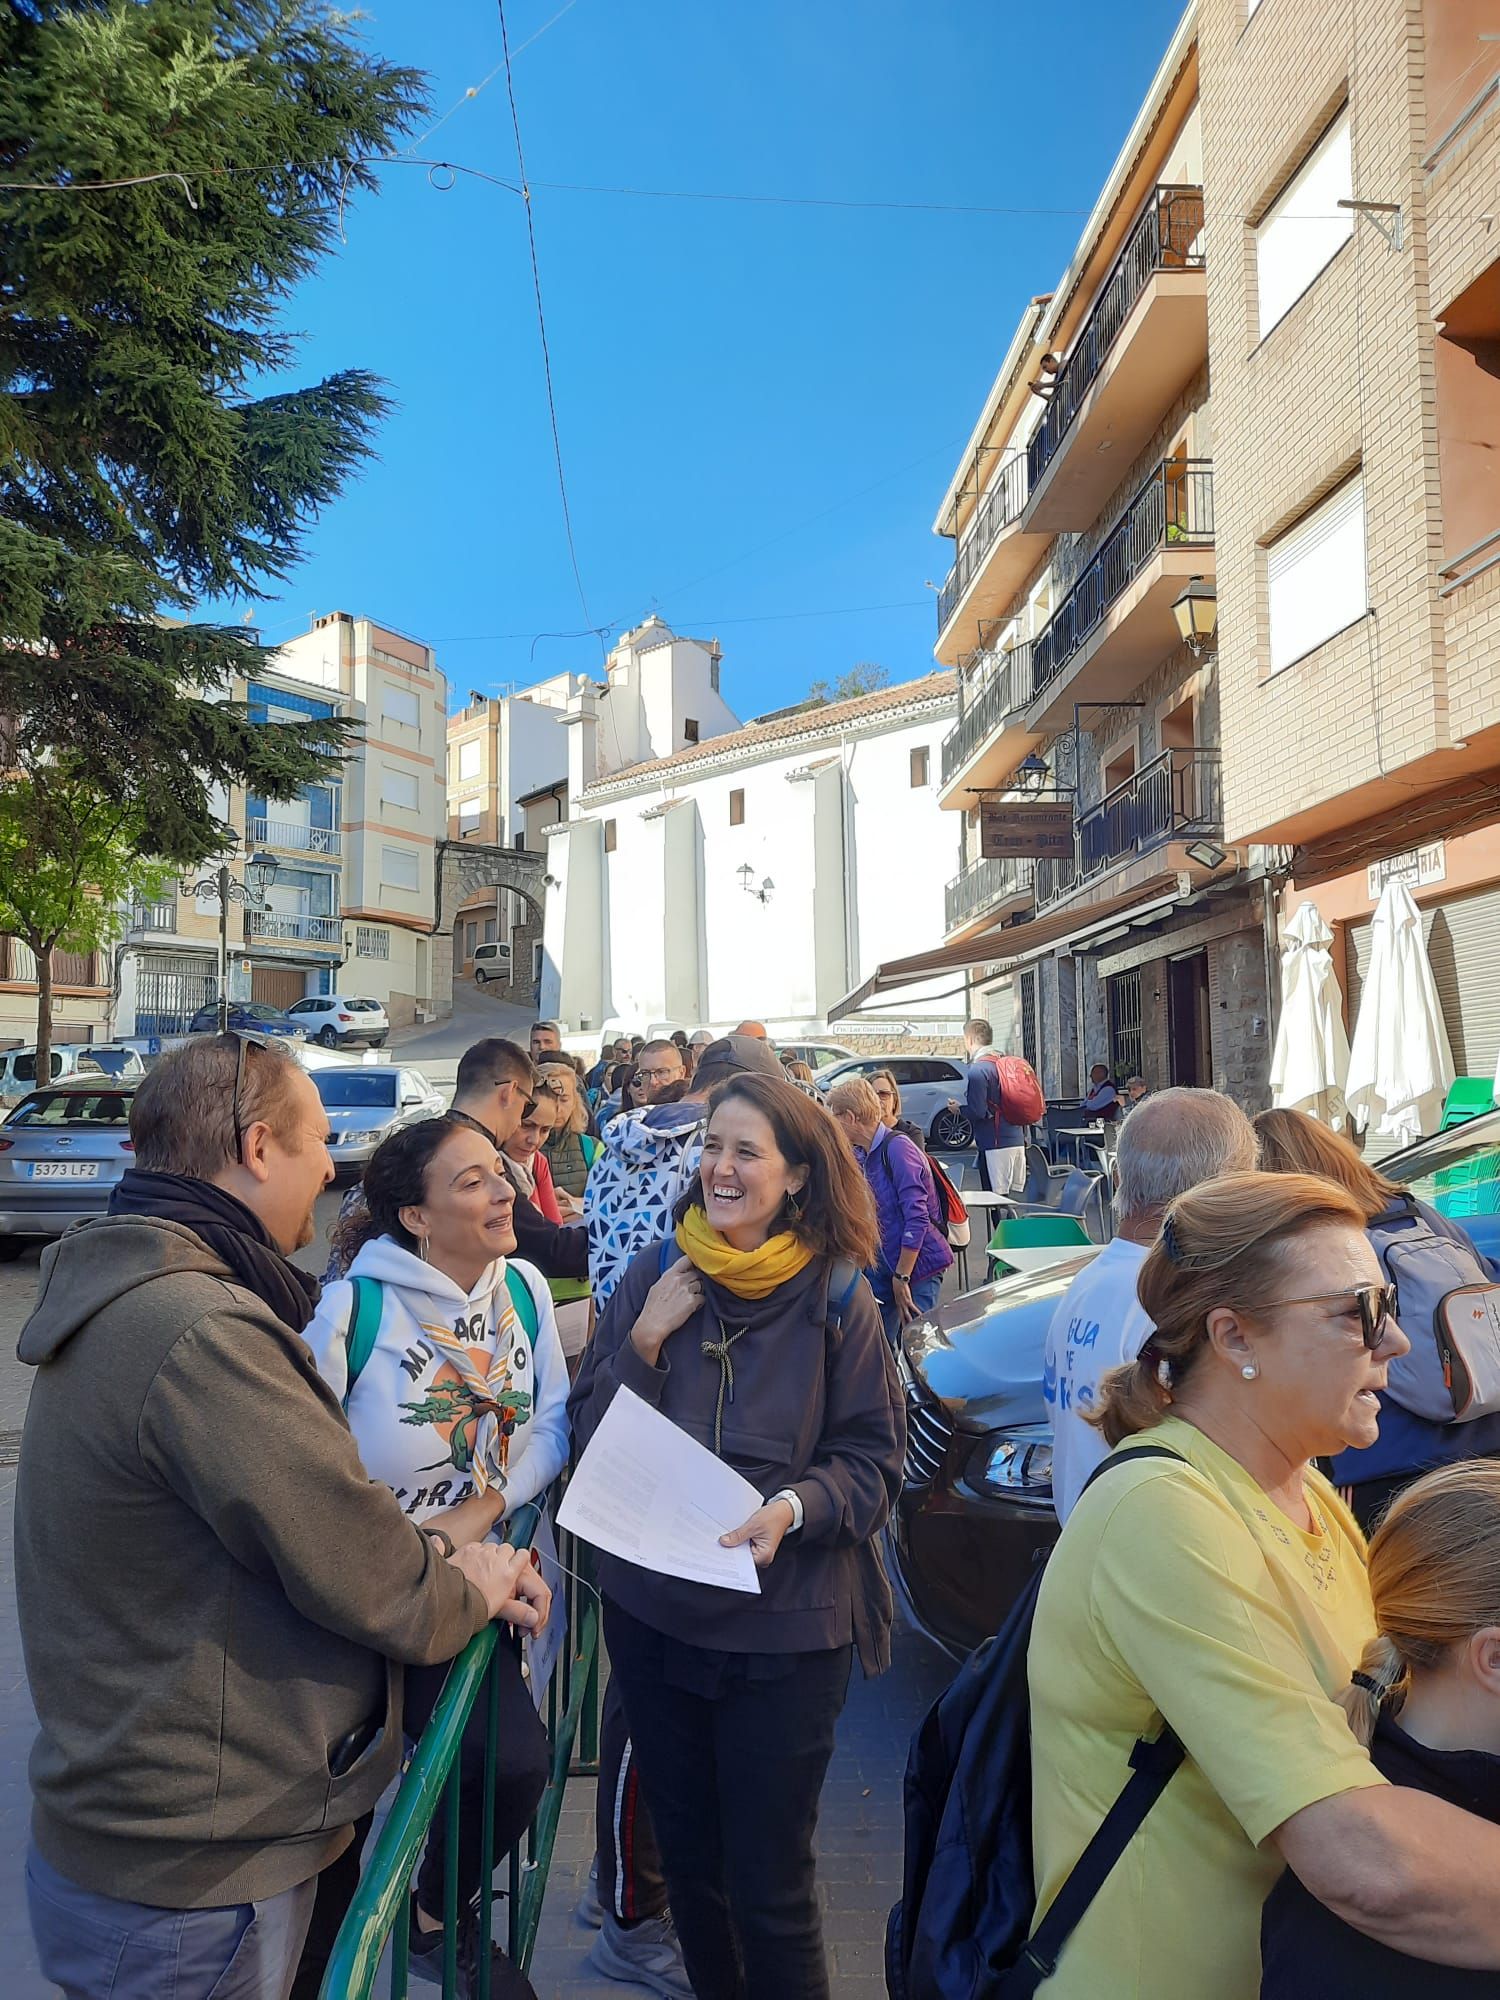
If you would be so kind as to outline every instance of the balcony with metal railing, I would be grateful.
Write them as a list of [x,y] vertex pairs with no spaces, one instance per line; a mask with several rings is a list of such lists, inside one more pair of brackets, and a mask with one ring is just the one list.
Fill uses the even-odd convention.
[[980,651],[964,664],[959,683],[960,717],[943,741],[941,755],[940,803],[947,808],[961,803],[967,790],[995,788],[1011,771],[1037,739],[1024,729],[1024,713],[1032,692],[1031,646],[1024,642],[1006,651]]
[[252,818],[247,821],[247,841],[252,848],[266,847],[318,858],[338,858],[341,854],[341,833],[339,829],[266,818]]
[[1222,794],[1219,752],[1194,746],[1168,749],[1125,781],[1075,821],[1075,853],[1071,860],[1038,862],[1035,892],[1038,911],[1060,902],[1125,863],[1176,841],[1222,837]]
[[1193,576],[1214,576],[1213,472],[1209,461],[1173,459],[1158,466],[1138,490],[1032,646],[1033,689],[1026,719],[1028,727],[1049,733],[1071,725],[1074,703],[1124,700],[1182,642],[1171,606]]
[[129,929],[133,932],[152,932],[175,933],[178,919],[176,898],[161,899],[153,904],[139,904],[132,906],[129,917]]
[[955,560],[937,597],[938,659],[951,665],[982,643],[982,626],[1001,616],[1045,552],[1048,536],[1028,532],[1023,525],[1029,488],[1026,452],[1018,447],[1000,458],[959,533]]
[[1028,447],[1026,528],[1051,533],[1090,526],[1126,468],[1208,356],[1203,193],[1199,186],[1160,185],[1152,192],[1052,383],[1049,406]]
[[1031,860],[1008,858],[973,860],[945,889],[945,931],[949,935],[961,930],[981,917],[990,922],[1032,901],[1035,865]]
[[307,945],[340,947],[342,934],[342,919],[335,915],[310,915],[265,911],[246,911],[245,932],[247,939],[284,942]]

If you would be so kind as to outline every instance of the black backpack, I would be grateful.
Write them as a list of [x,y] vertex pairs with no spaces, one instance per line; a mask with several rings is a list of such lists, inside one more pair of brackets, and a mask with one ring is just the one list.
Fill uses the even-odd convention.
[[[886,1934],[886,1978],[891,2000],[1023,2000],[1051,1975],[1067,1940],[1182,1760],[1184,1747],[1166,1726],[1155,1740],[1139,1739],[1130,1754],[1131,1775],[1032,1937],[1036,1903],[1031,1832],[1032,1786],[1027,1655],[1043,1567],[1040,1563],[999,1632],[976,1651],[924,1720],[912,1742],[905,1779],[905,1849],[902,1899],[892,1908]],[[1096,1469],[1088,1484],[1118,1465],[1149,1457],[1179,1459],[1180,1455],[1158,1445],[1115,1454]]]

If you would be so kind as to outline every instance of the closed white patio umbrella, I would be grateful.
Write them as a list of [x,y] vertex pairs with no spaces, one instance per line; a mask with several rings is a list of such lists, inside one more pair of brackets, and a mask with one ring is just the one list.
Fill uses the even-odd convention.
[[1300,905],[1284,934],[1280,1018],[1269,1080],[1274,1106],[1302,1110],[1337,1131],[1342,1129],[1346,1117],[1345,1092],[1351,1054],[1342,1018],[1341,997],[1330,954],[1333,934],[1314,903]]
[[1379,1142],[1382,1151],[1393,1150],[1437,1129],[1456,1072],[1417,909],[1406,885],[1392,882],[1384,888],[1373,922],[1371,958],[1356,1022],[1346,1090],[1350,1118]]

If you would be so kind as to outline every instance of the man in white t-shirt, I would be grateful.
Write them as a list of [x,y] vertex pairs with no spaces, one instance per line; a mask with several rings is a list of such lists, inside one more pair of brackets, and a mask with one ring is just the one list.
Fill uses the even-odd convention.
[[1091,1473],[1109,1452],[1101,1433],[1087,1421],[1106,1373],[1136,1358],[1153,1328],[1136,1295],[1138,1275],[1170,1202],[1194,1187],[1221,1174],[1254,1168],[1258,1145],[1247,1115],[1228,1098],[1212,1090],[1172,1088],[1153,1095],[1133,1110],[1122,1125],[1117,1149],[1116,1236],[1075,1278],[1055,1310],[1046,1339],[1043,1388],[1054,1426],[1053,1493],[1059,1520],[1064,1523]]

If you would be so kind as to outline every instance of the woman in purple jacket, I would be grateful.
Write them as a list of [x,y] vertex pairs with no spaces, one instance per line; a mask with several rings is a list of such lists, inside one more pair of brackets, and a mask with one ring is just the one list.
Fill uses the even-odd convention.
[[924,1154],[910,1140],[882,1124],[881,1107],[870,1084],[861,1077],[834,1084],[828,1095],[828,1108],[847,1133],[868,1179],[877,1210],[881,1264],[867,1274],[882,1312],[887,1337],[895,1347],[904,1326],[934,1310],[945,1274],[954,1261],[947,1239],[945,1214]]

